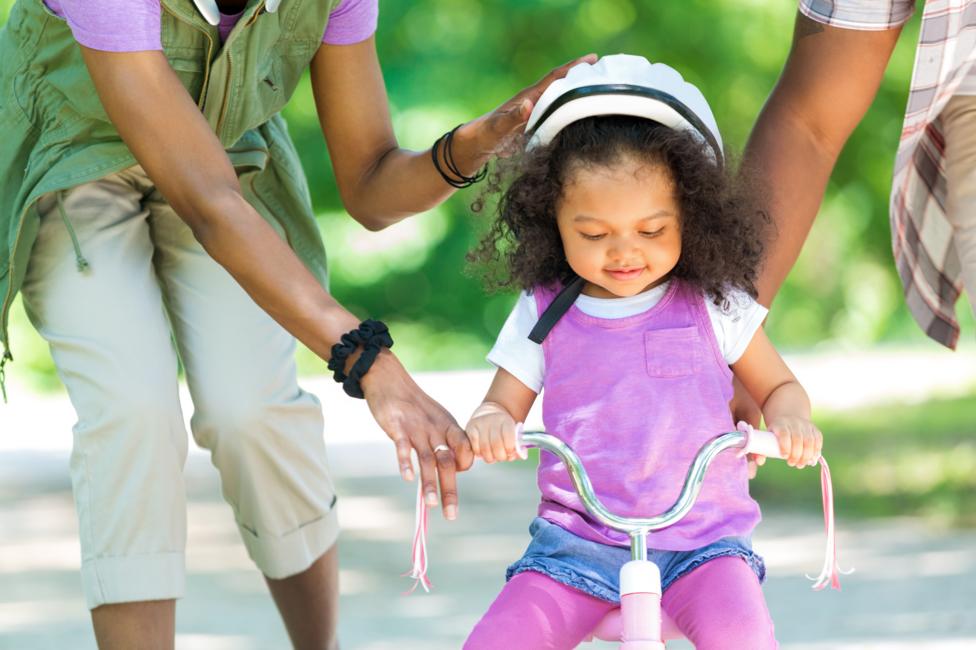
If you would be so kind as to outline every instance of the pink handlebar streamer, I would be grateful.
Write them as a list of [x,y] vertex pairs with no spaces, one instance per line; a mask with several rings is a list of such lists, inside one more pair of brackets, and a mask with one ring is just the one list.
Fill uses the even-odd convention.
[[428,507],[424,501],[422,491],[422,482],[418,479],[418,484],[415,519],[415,527],[412,546],[412,566],[411,570],[403,574],[404,577],[409,577],[415,580],[413,586],[403,594],[408,595],[414,592],[419,584],[428,594],[432,586],[427,576],[428,560],[426,545],[428,524]]
[[837,559],[832,484],[829,467],[825,459],[821,455],[819,462],[821,469],[822,498],[823,502],[825,529],[827,539],[824,563],[820,574],[816,577],[806,576],[814,582],[813,589],[820,591],[829,585],[836,590],[840,590],[839,574],[849,575],[854,569],[844,570],[839,568]]
[[[821,572],[817,577],[806,576],[814,582],[813,589],[820,591],[830,585],[833,589],[840,590],[839,574],[848,575],[854,570],[841,570],[837,562],[836,541],[832,483],[829,467],[822,455],[818,460],[821,470],[821,482],[826,540],[825,558]],[[746,440],[739,455],[754,453],[776,457],[781,457],[777,447],[773,447],[774,434],[755,430],[750,424],[740,421],[736,429],[746,434]],[[759,436],[766,436],[762,440],[758,440]]]
[[[418,486],[415,516],[415,525],[412,546],[412,568],[401,576],[415,579],[414,585],[403,595],[408,595],[414,592],[419,584],[425,591],[429,593],[432,586],[427,575],[428,567],[428,556],[426,547],[428,526],[429,509],[424,501],[422,491],[422,482],[418,481]],[[528,457],[527,449],[521,444],[521,437],[523,430],[523,423],[516,423],[516,443],[518,456],[524,460]]]

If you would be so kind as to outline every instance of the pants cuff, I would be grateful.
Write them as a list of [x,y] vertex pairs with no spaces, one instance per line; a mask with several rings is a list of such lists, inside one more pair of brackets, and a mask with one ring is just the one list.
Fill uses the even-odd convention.
[[302,525],[296,529],[280,537],[271,537],[263,536],[257,531],[239,524],[240,531],[249,555],[265,576],[272,579],[280,579],[290,577],[306,570],[329,549],[335,544],[339,534],[337,508],[333,507],[330,511],[317,519]]
[[98,558],[82,562],[81,573],[87,608],[92,609],[107,604],[157,600],[167,600],[181,598],[185,592],[185,557],[183,552],[164,553]]

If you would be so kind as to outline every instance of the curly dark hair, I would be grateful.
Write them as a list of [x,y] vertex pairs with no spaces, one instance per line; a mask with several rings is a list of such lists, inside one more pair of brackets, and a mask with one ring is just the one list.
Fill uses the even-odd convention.
[[682,249],[672,276],[693,285],[720,306],[727,305],[730,290],[741,290],[755,297],[757,292],[755,284],[770,223],[761,209],[757,182],[744,169],[732,170],[730,164],[716,164],[706,144],[686,130],[676,130],[646,119],[627,116],[597,116],[580,120],[565,127],[548,145],[535,147],[497,164],[485,191],[471,207],[476,212],[484,211],[487,199],[498,195],[497,218],[476,248],[467,257],[479,269],[490,289],[519,288],[527,290],[537,286],[551,286],[573,275],[565,256],[556,220],[557,207],[568,179],[580,169],[611,166],[629,156],[653,165],[662,165],[670,172],[679,209]]

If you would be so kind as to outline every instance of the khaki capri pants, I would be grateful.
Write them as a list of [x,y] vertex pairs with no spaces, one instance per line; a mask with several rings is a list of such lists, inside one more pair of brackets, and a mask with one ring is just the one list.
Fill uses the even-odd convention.
[[940,116],[943,122],[945,141],[946,190],[946,215],[953,228],[953,240],[959,256],[962,284],[976,315],[976,96],[956,95],[950,99]]
[[179,598],[185,591],[186,502],[183,473],[188,443],[177,390],[177,349],[182,360],[194,407],[190,428],[197,443],[208,450],[250,556],[266,577],[281,578],[302,572],[334,544],[338,534],[335,492],[328,473],[319,400],[297,386],[293,338],[255,304],[231,276],[209,256],[139,166],[43,199],[39,203],[41,224],[22,292],[29,318],[47,342],[77,414],[70,465],[82,550],[82,579],[89,609],[103,604]]

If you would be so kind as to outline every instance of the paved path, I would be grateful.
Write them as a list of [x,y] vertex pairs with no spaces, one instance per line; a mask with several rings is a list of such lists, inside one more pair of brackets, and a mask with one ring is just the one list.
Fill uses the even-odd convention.
[[[434,517],[431,528],[433,594],[400,595],[410,582],[399,576],[408,563],[414,491],[393,474],[395,463],[391,446],[371,424],[363,404],[344,399],[326,381],[307,382],[322,398],[333,425],[327,433],[332,463],[341,495],[340,518],[345,532],[341,541],[342,637],[345,649],[456,649],[499,588],[505,565],[521,553],[537,496],[531,470],[516,466],[479,467],[463,477],[460,519],[450,524]],[[783,647],[791,650],[912,649],[955,650],[976,648],[976,532],[934,530],[916,520],[840,521],[842,562],[858,570],[845,579],[843,592],[813,593],[802,574],[818,571],[823,529],[818,516],[768,512],[756,536],[755,546],[766,558],[769,571],[766,592]],[[0,650],[86,650],[95,648],[79,588],[77,527],[66,471],[71,411],[64,397],[38,398],[14,387],[11,407],[0,409]],[[186,471],[189,498],[188,593],[178,606],[178,649],[183,650],[271,650],[288,645],[262,581],[244,554],[229,510],[220,499],[216,474],[203,453],[193,452]],[[489,378],[485,373],[445,373],[422,377],[422,383],[462,418],[476,404]],[[869,370],[846,372],[847,389],[834,391],[837,400],[850,400],[851,386],[884,380],[886,361],[881,359]],[[960,373],[941,388],[947,393],[976,375],[970,356],[968,367],[916,362],[934,374]],[[832,362],[813,356],[798,374],[827,373]],[[919,399],[917,392],[903,399]]]
[[[503,567],[523,549],[535,499],[532,472],[513,467],[484,467],[466,475],[460,520],[449,524],[435,518],[431,528],[433,594],[400,595],[410,582],[398,576],[407,566],[414,491],[388,472],[370,471],[366,459],[386,460],[384,450],[371,444],[345,446],[333,453],[333,465],[351,470],[339,472],[342,526],[342,635],[344,647],[364,650],[455,649],[500,587]],[[955,650],[976,648],[976,619],[970,611],[976,600],[976,534],[935,532],[912,520],[859,523],[840,521],[842,559],[858,571],[845,579],[843,592],[812,592],[803,574],[818,570],[822,528],[818,517],[769,513],[757,534],[756,547],[766,556],[769,573],[766,592],[783,647],[796,650],[925,648]],[[77,528],[61,453],[4,454],[0,469],[0,650],[85,650],[95,648],[79,591]],[[241,548],[229,509],[220,501],[215,473],[204,457],[195,454],[188,463],[189,509],[188,594],[178,607],[178,648],[182,650],[268,650],[287,647],[285,636],[261,581]]]

